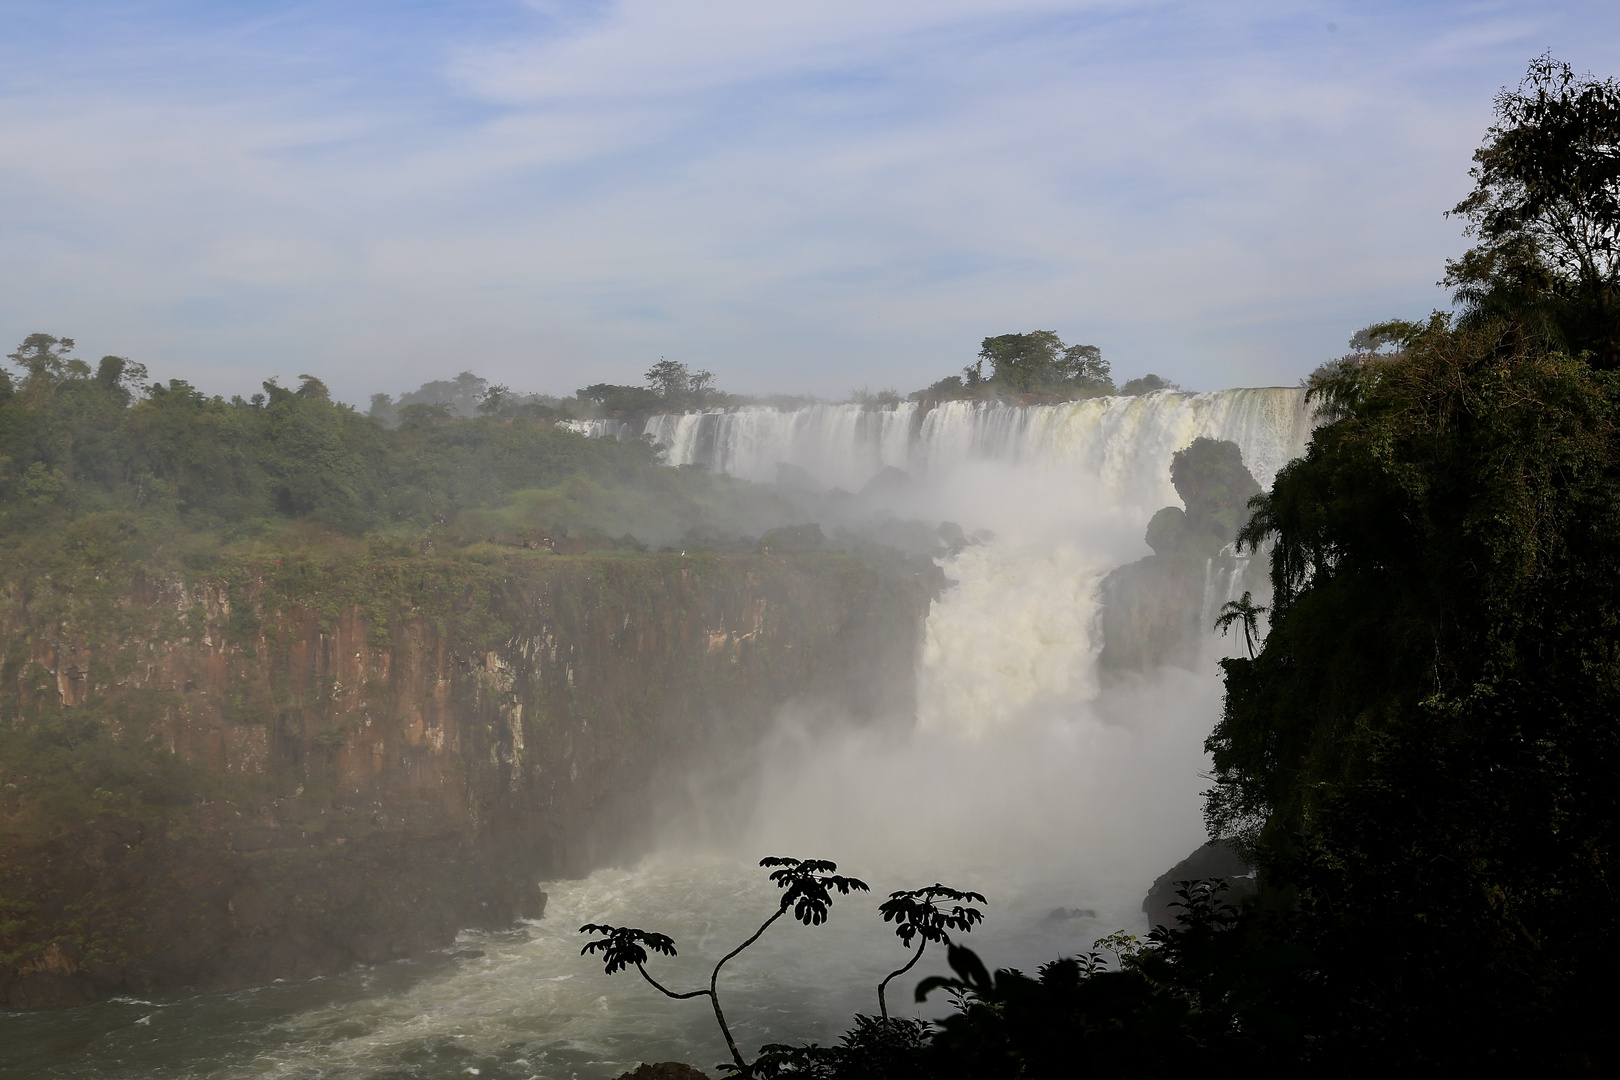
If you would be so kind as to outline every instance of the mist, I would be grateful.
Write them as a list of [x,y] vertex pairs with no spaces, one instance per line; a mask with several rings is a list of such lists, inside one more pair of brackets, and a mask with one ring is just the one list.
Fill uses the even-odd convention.
[[[678,877],[690,890],[692,867],[705,867],[717,902],[755,893],[756,861],[766,855],[827,858],[872,884],[873,897],[938,881],[987,894],[987,920],[969,942],[992,964],[1030,969],[1117,930],[1146,934],[1142,899],[1152,881],[1203,842],[1204,741],[1219,713],[1222,691],[1216,659],[1240,645],[1217,637],[1207,621],[1192,664],[1155,663],[1140,671],[1103,671],[1100,585],[1113,570],[1146,554],[1143,532],[1155,509],[1180,503],[1169,479],[1169,456],[1203,434],[1233,438],[1265,484],[1302,443],[1308,427],[1300,391],[1177,394],[1020,408],[966,407],[919,419],[902,406],[877,413],[854,406],[817,406],[791,413],[746,409],[654,419],[648,427],[670,441],[669,460],[763,479],[774,474],[811,493],[800,505],[830,530],[893,537],[898,522],[951,541],[938,561],[946,583],[930,610],[914,671],[891,674],[915,682],[915,711],[860,718],[810,699],[780,709],[768,737],[739,764],[724,747],[673,785],[653,854],[630,871],[636,894]],[[871,1011],[870,984],[905,959],[865,897],[857,897],[813,936],[795,927],[765,954],[738,960],[739,977],[762,1002],[739,1005],[739,1024],[764,1035],[772,1010],[799,1001],[798,1037],[831,1037],[851,1010]],[[1203,610],[1215,609],[1247,574],[1209,577]],[[629,920],[663,918],[655,905],[642,914],[616,899],[600,908]],[[925,959],[913,975],[943,970],[943,953]],[[905,1004],[901,1009],[934,1016],[941,1007]]]
[[693,778],[689,791],[710,793],[709,824],[732,816],[741,848],[784,844],[836,858],[841,851],[889,866],[944,859],[958,865],[1007,863],[1008,837],[1035,862],[1056,857],[1073,871],[1090,864],[1146,869],[1197,842],[1202,742],[1220,707],[1216,659],[1227,645],[1209,630],[1193,667],[1105,674],[1098,667],[1101,639],[1099,586],[1110,571],[1147,553],[1143,532],[1154,511],[1180,502],[1169,476],[1169,457],[1201,434],[1235,439],[1262,484],[1302,445],[1308,426],[1300,390],[1251,390],[1203,394],[1172,393],[1025,407],[950,403],[918,418],[911,407],[815,406],[793,412],[747,409],[653,418],[647,430],[669,446],[668,460],[760,479],[794,469],[799,482],[860,485],[856,495],[825,489],[802,504],[828,527],[884,537],[907,521],[927,536],[957,535],[938,561],[946,583],[930,611],[915,671],[893,674],[915,682],[915,715],[855,719],[806,701],[784,710],[760,754],[752,791],[741,804],[718,805],[710,777]]

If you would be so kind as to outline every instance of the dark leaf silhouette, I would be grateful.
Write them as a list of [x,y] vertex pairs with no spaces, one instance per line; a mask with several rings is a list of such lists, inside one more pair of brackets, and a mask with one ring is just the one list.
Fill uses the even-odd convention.
[[708,997],[733,1061],[727,1069],[743,1076],[754,1076],[753,1067],[741,1055],[718,999],[718,977],[725,964],[756,942],[773,923],[792,909],[796,918],[809,927],[826,922],[836,894],[847,895],[853,891],[869,891],[869,887],[861,880],[836,874],[837,864],[827,860],[769,857],[760,861],[761,867],[772,869],[769,879],[783,891],[776,909],[751,936],[716,962],[707,988],[681,993],[666,988],[646,971],[645,965],[652,953],[676,956],[675,942],[667,936],[634,928],[595,924],[582,925],[579,932],[600,935],[581,949],[582,955],[602,952],[606,975],[634,966],[646,982],[665,995],[677,999]]
[[985,897],[977,892],[963,891],[936,883],[920,889],[893,892],[879,908],[884,921],[894,923],[896,935],[902,944],[909,948],[914,939],[918,942],[916,950],[908,962],[885,977],[878,986],[881,1021],[886,1026],[889,1022],[885,990],[889,982],[914,967],[929,943],[949,943],[950,931],[966,933],[985,918],[981,910],[963,905],[968,902],[986,903]]
[[579,932],[605,935],[588,943],[581,949],[581,956],[601,952],[605,965],[605,973],[611,975],[622,969],[645,964],[649,957],[649,950],[669,956],[677,955],[673,940],[667,936],[635,928],[588,924],[581,927]]

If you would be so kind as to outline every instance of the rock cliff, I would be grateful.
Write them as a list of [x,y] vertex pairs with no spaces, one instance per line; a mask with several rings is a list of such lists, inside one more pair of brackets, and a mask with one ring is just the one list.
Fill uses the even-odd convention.
[[1162,665],[1194,668],[1218,610],[1212,610],[1232,588],[1264,589],[1264,578],[1250,559],[1234,556],[1229,547],[1248,518],[1247,501],[1262,490],[1243,463],[1241,450],[1234,442],[1200,438],[1172,456],[1171,479],[1186,507],[1162,507],[1148,523],[1145,540],[1155,554],[1111,572],[1101,585],[1103,649],[1098,662],[1105,673],[1140,671]]
[[579,874],[634,851],[645,834],[659,777],[704,754],[743,755],[785,700],[814,695],[866,717],[909,710],[913,659],[932,586],[904,575],[876,573],[846,555],[626,555],[567,557],[531,552],[453,559],[375,550],[364,554],[236,559],[169,576],[12,584],[0,600],[0,717],[16,749],[0,772],[0,1004],[31,1008],[180,986],[212,990],[315,975],[447,944],[459,927],[501,925],[542,911],[538,879]]

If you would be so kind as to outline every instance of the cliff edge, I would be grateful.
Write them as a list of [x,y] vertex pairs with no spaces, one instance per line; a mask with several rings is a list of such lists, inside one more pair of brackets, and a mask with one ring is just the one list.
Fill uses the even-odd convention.
[[10,583],[0,604],[0,1005],[27,1009],[179,987],[216,990],[317,975],[449,944],[458,928],[503,925],[544,910],[538,880],[579,874],[635,851],[647,836],[658,779],[705,754],[744,754],[788,699],[817,696],[864,717],[909,711],[913,660],[932,585],[872,570],[844,554],[564,556],[524,551],[472,559],[373,549],[369,552],[230,558],[166,577],[91,575]]

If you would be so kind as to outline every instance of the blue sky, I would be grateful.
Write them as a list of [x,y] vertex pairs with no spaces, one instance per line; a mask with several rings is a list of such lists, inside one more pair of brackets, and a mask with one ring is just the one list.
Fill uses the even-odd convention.
[[961,368],[987,334],[1040,328],[1100,346],[1120,379],[1153,371],[1199,389],[1294,382],[1375,318],[1421,315],[1447,301],[1434,283],[1466,240],[1442,212],[1462,196],[1494,95],[1543,50],[1600,75],[1620,74],[1620,4],[1367,2],[1076,3],[1053,0],[706,0],[391,2],[0,1],[0,337],[11,343],[36,330],[75,337],[84,356],[119,353],[218,393],[251,392],[264,377],[317,373],[351,402],[468,368],[518,388],[567,393],[589,381],[632,381],[661,356],[713,369],[726,389],[842,395],[854,386],[916,388]]

